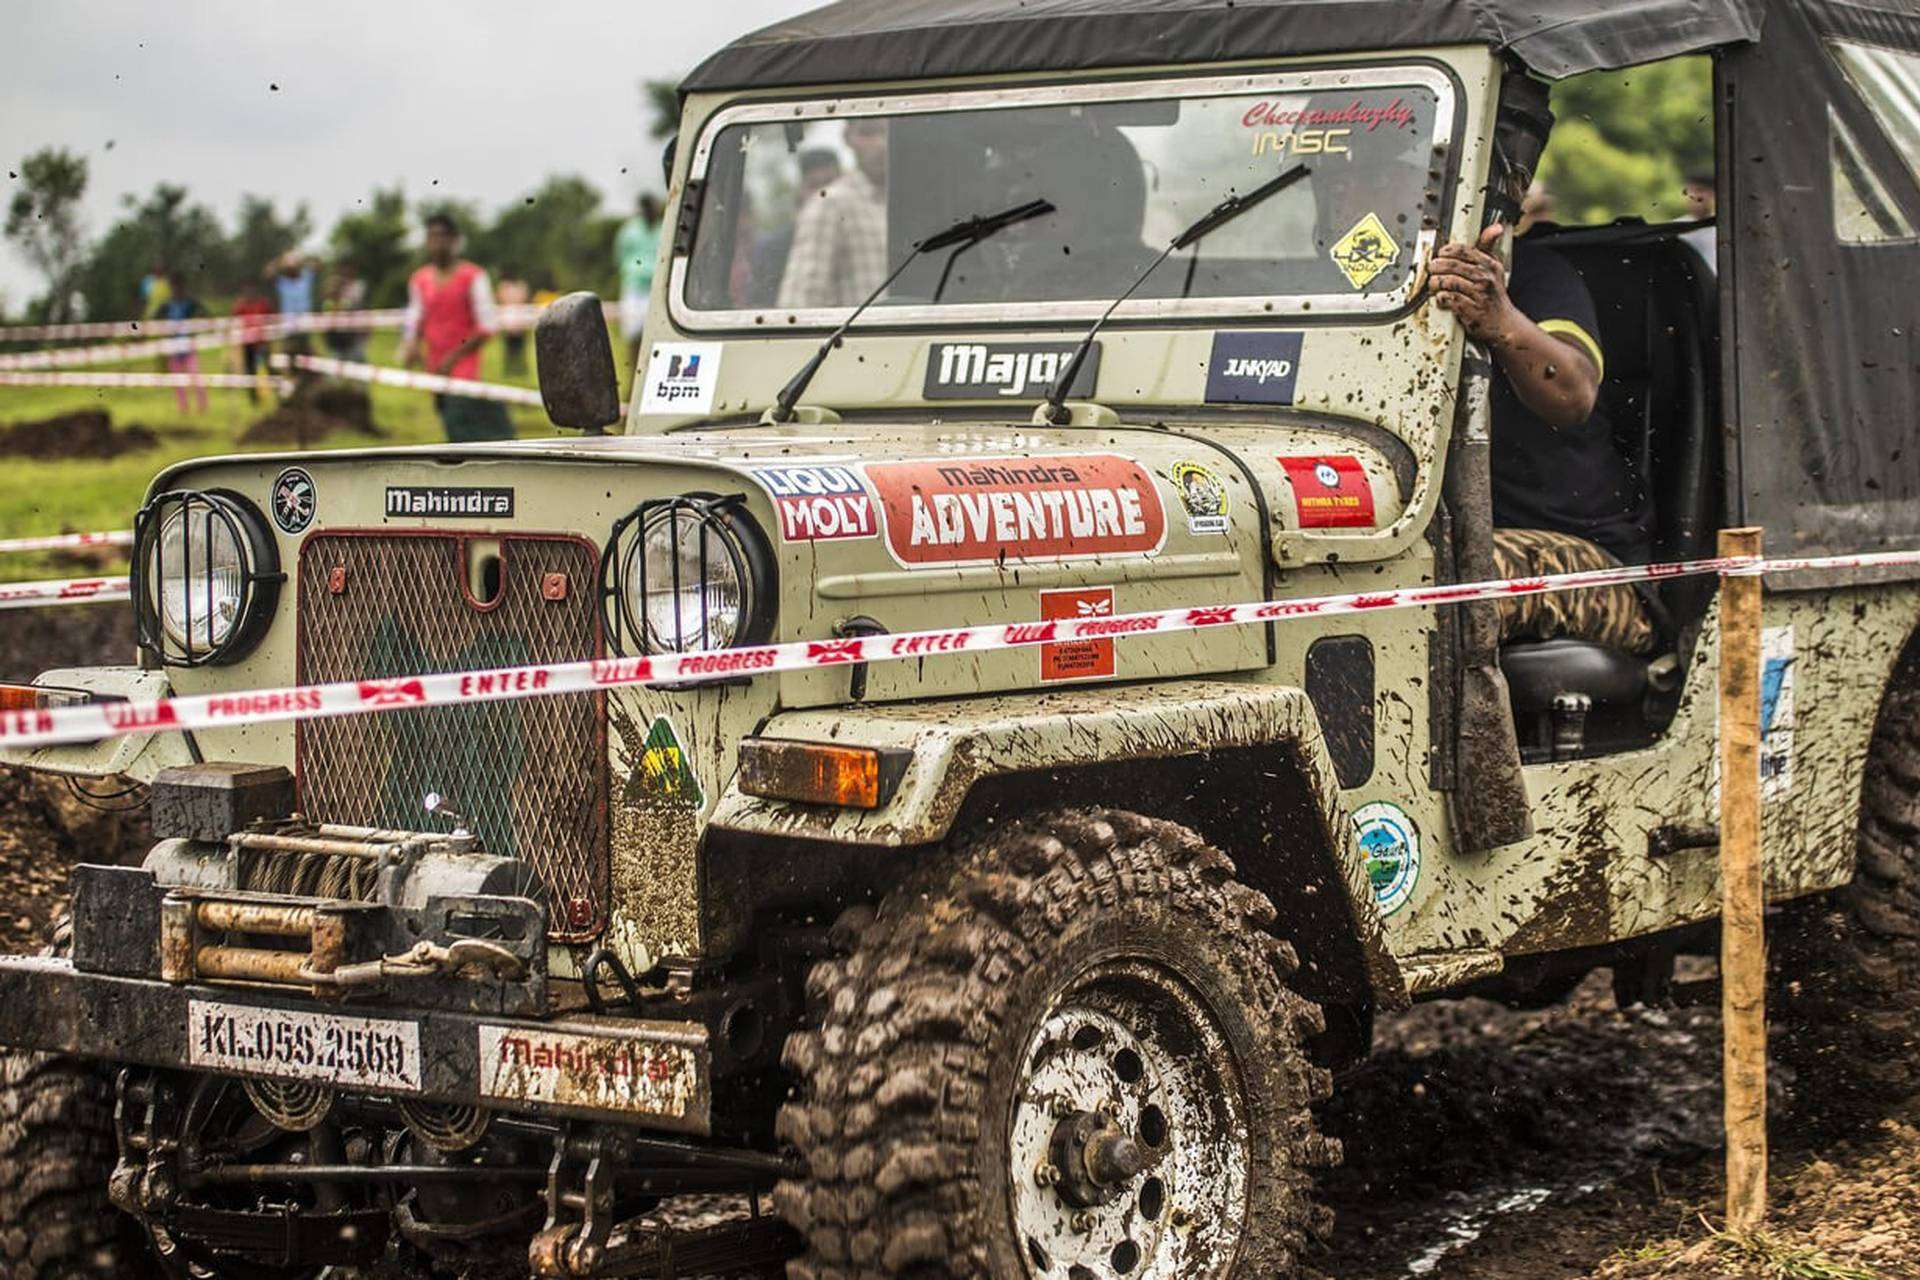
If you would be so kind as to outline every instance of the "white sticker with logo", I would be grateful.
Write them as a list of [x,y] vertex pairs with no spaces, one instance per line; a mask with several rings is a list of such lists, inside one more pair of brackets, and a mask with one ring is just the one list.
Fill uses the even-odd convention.
[[861,477],[851,467],[830,465],[755,467],[752,473],[775,499],[783,542],[807,542],[872,538],[878,535],[878,521],[874,501]]
[[188,1061],[193,1066],[256,1075],[389,1090],[418,1092],[422,1087],[418,1024],[411,1021],[354,1017],[194,1000],[188,1004]]
[[1795,711],[1794,687],[1795,645],[1794,628],[1789,626],[1763,628],[1762,639],[1760,770],[1763,802],[1781,799],[1790,794],[1793,778]]
[[509,1101],[609,1110],[674,1119],[686,1118],[695,1102],[701,1086],[700,1062],[692,1048],[643,1037],[631,1038],[576,1034],[517,1027],[482,1025],[478,1030],[482,1096]]
[[1382,917],[1391,915],[1407,904],[1418,883],[1422,857],[1420,833],[1410,816],[1396,804],[1380,801],[1361,806],[1352,816],[1358,842]]
[[716,343],[655,343],[651,350],[643,390],[641,412],[645,414],[703,414],[712,411],[724,347]]

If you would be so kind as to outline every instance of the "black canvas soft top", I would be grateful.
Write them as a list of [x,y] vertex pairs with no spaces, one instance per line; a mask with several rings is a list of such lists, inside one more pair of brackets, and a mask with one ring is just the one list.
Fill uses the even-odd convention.
[[1753,40],[1759,35],[1763,0],[841,0],[741,38],[709,58],[683,84],[684,91],[866,83],[957,76],[1199,63],[1451,44],[1484,44],[1510,53],[1542,77],[1559,78],[1591,70],[1627,66]]

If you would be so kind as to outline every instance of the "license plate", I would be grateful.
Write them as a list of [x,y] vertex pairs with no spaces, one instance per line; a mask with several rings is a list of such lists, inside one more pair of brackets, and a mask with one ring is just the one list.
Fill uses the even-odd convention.
[[352,1017],[193,1000],[189,1004],[189,1063],[197,1067],[342,1085],[417,1092],[422,1088],[418,1024],[409,1021]]
[[484,1025],[478,1030],[482,1095],[509,1101],[551,1104],[681,1119],[686,1117],[700,1087],[700,1064],[695,1052],[684,1046],[646,1039],[562,1033],[526,1028]]

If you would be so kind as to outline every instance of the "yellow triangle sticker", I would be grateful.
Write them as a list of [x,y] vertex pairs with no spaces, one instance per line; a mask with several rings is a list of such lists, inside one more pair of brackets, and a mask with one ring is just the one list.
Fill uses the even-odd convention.
[[1376,214],[1369,212],[1331,247],[1330,256],[1355,289],[1363,289],[1400,258],[1401,248],[1392,234]]

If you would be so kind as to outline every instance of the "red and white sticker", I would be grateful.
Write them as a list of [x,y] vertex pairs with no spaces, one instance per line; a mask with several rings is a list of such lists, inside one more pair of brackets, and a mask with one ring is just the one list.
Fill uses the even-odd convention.
[[850,467],[831,465],[756,467],[751,474],[771,493],[778,513],[783,542],[810,542],[870,538],[877,535],[878,525],[873,498],[856,472]]
[[1351,455],[1281,457],[1279,461],[1291,482],[1299,528],[1374,528],[1376,517],[1371,484],[1359,460]]
[[685,1119],[702,1095],[700,1060],[690,1047],[644,1036],[570,1034],[523,1027],[482,1025],[477,1032],[482,1096],[510,1101],[617,1111],[675,1119]]
[[1136,461],[1112,455],[974,458],[870,464],[865,470],[880,498],[889,549],[897,561],[909,568],[994,563],[1005,560],[1064,561],[1153,554],[1164,544],[1167,518],[1151,476]]
[[[1113,677],[1116,667],[1115,643],[1109,638],[1045,644],[1041,646],[1041,677],[1045,682]],[[1071,621],[1114,617],[1114,590],[1110,587],[1044,590],[1039,593],[1042,621]]]

